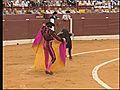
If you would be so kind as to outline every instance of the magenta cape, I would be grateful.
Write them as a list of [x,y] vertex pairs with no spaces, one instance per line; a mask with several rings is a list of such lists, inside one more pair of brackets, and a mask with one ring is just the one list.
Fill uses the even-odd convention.
[[[41,35],[41,30],[39,30],[38,34],[36,36],[32,46],[35,52],[36,52],[35,63],[34,61],[34,66],[36,70],[45,70],[45,59],[48,59],[50,62],[51,58],[50,56],[45,56],[44,53],[43,44],[44,40],[42,34]],[[56,60],[54,64],[53,64],[51,68],[53,72],[54,71],[62,69],[63,66],[64,68],[66,61],[66,42],[63,42],[63,43],[56,40],[53,40],[53,44],[52,45],[56,56]]]

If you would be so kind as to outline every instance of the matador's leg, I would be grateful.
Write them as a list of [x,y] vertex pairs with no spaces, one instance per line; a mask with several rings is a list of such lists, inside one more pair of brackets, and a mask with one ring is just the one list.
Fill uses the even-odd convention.
[[47,46],[47,42],[45,40],[44,44],[43,48],[44,46],[44,50],[45,60],[45,64],[46,70],[47,70],[49,58],[49,55]]
[[52,42],[50,42],[49,45],[48,50],[51,57],[52,58],[50,63],[49,64],[48,70],[49,69],[50,70],[52,64],[55,62],[56,58],[54,51],[52,47]]

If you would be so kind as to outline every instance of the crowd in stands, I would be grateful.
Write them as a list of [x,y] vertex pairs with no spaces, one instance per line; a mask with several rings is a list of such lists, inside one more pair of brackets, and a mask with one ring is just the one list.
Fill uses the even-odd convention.
[[[3,0],[3,6],[4,4],[3,13],[4,15],[8,15],[21,14],[37,14],[41,16],[41,17],[45,14],[51,14],[55,11],[59,14],[65,14],[66,11],[70,11],[70,13],[81,13],[79,14],[84,13],[115,13],[119,12],[119,7],[111,7],[113,6],[117,6],[115,5],[119,6],[120,1],[118,0],[91,0],[93,1],[89,0]],[[59,6],[64,5],[62,6],[67,5],[75,5],[77,4],[79,6],[92,6],[91,9],[79,9],[79,10],[76,8],[71,7],[73,8],[66,7],[68,8],[57,8],[51,9],[50,6]],[[49,8],[45,10],[39,6],[45,6],[43,5],[48,5]],[[16,7],[14,6],[19,7],[21,7],[21,9],[13,8],[4,8],[7,7]],[[25,9],[25,7],[35,7],[31,9],[29,8]]]
[[43,5],[52,6],[59,6],[64,5],[62,6],[71,5],[77,5],[78,3],[78,6],[84,6],[82,5],[91,6],[89,5],[98,6],[96,5],[105,6],[109,6],[111,4],[113,6],[120,5],[120,1],[118,0],[3,0],[3,3],[5,7],[17,6],[20,7],[26,7],[33,6],[31,7],[38,6],[45,6]]
[[51,10],[49,7],[47,10],[41,9],[43,8],[39,8],[29,9],[30,8],[26,9],[23,7],[22,9],[12,8],[14,9],[8,8],[9,9],[4,8],[3,11],[3,15],[10,15],[25,14],[37,14],[38,15],[51,14],[55,11],[59,14],[65,14],[66,11],[71,11],[69,12],[73,14],[74,13],[75,14],[76,13],[80,14],[85,13],[118,13],[119,12],[119,8],[116,7],[111,9],[107,8],[108,9],[103,8],[99,8],[95,9],[94,7],[91,7],[91,9],[81,9],[77,10],[77,8],[71,8],[73,9],[69,8],[63,9],[62,8],[56,9],[58,8],[54,8],[54,10]]

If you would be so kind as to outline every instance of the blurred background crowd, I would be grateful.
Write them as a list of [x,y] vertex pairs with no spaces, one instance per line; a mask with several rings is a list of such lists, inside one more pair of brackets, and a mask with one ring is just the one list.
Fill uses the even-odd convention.
[[[70,11],[70,13],[80,13],[78,14],[87,13],[115,13],[119,12],[119,10],[120,0],[3,0],[3,15],[7,15],[22,14],[37,14],[42,16],[44,14],[51,14],[55,11],[59,13],[57,14],[65,14],[66,11]],[[83,7],[81,6],[87,7],[83,9],[84,8],[80,8],[78,7]],[[54,8],[50,8],[53,6],[54,6]],[[47,8],[47,9],[45,8],[46,6]],[[91,8],[86,8],[89,7]]]

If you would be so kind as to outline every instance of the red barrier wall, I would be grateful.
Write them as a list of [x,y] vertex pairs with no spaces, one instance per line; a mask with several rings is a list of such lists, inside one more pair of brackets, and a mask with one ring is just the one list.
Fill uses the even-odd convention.
[[[91,35],[112,35],[119,34],[119,14],[115,13],[111,13],[113,14],[84,14],[79,17],[75,16],[77,17],[73,19],[73,26],[72,24],[73,28],[72,29],[74,34],[77,36],[82,35],[80,36]],[[84,18],[84,19],[81,18],[85,17]]]
[[29,15],[25,14],[27,15],[22,14],[24,15],[3,15],[3,20],[19,20],[32,19],[36,19],[36,15],[32,15],[28,14]]
[[[32,19],[30,20],[12,20],[4,21],[3,24],[3,40],[10,40],[25,39],[30,39],[34,38],[37,33],[39,30],[42,24],[48,21],[49,20],[41,19]],[[64,28],[68,29],[68,31],[70,26],[69,25],[70,22],[68,21],[64,22],[66,21],[58,20],[55,25],[56,26],[55,29],[57,33],[63,29]]]
[[[73,17],[72,28],[73,32],[75,35],[76,36],[81,36],[102,35],[115,35],[119,34],[119,17],[118,13],[114,14],[75,14],[74,19]],[[23,19],[19,20],[11,20],[11,19],[3,21],[3,40],[9,40],[26,39],[30,39],[34,38],[37,33],[39,29],[42,24],[43,23],[49,21],[46,19],[35,19],[25,20],[23,16]],[[55,29],[57,33],[63,29],[64,28],[70,30],[70,21],[57,20],[55,23]]]

